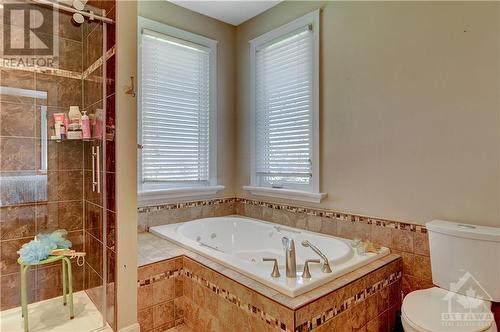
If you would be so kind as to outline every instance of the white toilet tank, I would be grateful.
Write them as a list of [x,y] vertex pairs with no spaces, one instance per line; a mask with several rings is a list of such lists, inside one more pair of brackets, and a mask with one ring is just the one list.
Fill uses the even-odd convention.
[[437,220],[425,224],[428,230],[433,283],[439,287],[454,292],[491,301],[500,302],[500,228],[473,225]]

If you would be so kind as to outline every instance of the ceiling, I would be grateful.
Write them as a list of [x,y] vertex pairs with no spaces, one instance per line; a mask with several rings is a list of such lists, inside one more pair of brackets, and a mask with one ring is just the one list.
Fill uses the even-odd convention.
[[210,0],[201,1],[197,0],[167,0],[175,4],[196,12],[236,26],[278,4],[281,0],[253,0],[255,1],[237,0],[228,1]]

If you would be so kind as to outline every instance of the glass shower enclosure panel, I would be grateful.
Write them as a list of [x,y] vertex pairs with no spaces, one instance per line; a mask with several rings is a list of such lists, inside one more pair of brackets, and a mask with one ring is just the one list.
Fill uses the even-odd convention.
[[[102,21],[98,16],[106,16],[105,6],[87,3],[83,10],[68,6],[67,2],[1,1],[1,15],[0,116],[0,316],[10,310],[17,310],[20,305],[20,275],[18,261],[20,246],[35,239],[36,235],[61,229],[65,230],[74,250],[86,253],[84,263],[72,258],[73,288],[75,294],[75,316],[84,315],[83,310],[92,310],[96,313],[90,326],[96,329],[105,325],[108,319],[113,326],[114,308],[107,312],[114,300],[109,298],[109,265],[108,198],[113,188],[109,188],[107,154],[109,134],[107,127],[107,68],[109,56],[108,39],[110,24],[114,30],[112,20]],[[29,304],[62,296],[62,273],[60,264],[32,266],[28,273],[27,290]],[[64,323],[70,316],[49,317],[55,326]],[[84,306],[76,304],[77,299],[89,303]],[[90,132],[86,130],[86,119],[83,114],[88,117]],[[0,326],[6,323],[7,319],[0,319]],[[50,310],[40,306],[35,310]],[[89,10],[96,16],[90,19]],[[50,316],[52,312],[48,311],[43,313]]]

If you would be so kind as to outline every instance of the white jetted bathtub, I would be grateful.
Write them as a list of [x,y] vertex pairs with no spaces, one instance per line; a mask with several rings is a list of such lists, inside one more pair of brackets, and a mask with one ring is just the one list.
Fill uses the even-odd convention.
[[[182,223],[151,227],[150,232],[218,262],[291,297],[295,297],[341,276],[390,253],[388,248],[381,248],[378,253],[359,254],[357,249],[352,247],[352,241],[345,239],[302,230],[254,219],[237,216],[228,216],[224,217],[206,218]],[[321,271],[321,264],[309,264],[311,278],[301,278],[305,259],[319,259],[320,257],[309,248],[301,245],[303,240],[307,240],[312,244],[319,248],[329,260],[332,272],[327,274]],[[296,252],[297,278],[287,278],[285,268],[285,250],[281,241],[284,236],[294,240]],[[279,278],[271,277],[273,262],[262,262],[262,258],[277,258],[281,275]]]

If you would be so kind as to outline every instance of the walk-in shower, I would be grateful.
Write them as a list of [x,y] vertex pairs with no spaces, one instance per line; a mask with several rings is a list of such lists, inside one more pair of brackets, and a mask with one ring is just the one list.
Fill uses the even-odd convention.
[[[17,251],[38,234],[65,228],[74,250],[86,252],[85,263],[81,266],[72,260],[74,292],[81,292],[77,299],[89,299],[100,313],[101,319],[91,328],[100,328],[108,322],[113,328],[115,321],[115,287],[114,282],[115,260],[114,148],[115,114],[114,105],[115,37],[115,1],[81,1],[15,0],[1,2],[0,10],[3,19],[1,27],[2,41],[0,74],[0,316],[17,309],[20,304],[20,277]],[[27,293],[29,304],[62,296],[62,273],[60,264],[49,264],[30,268],[27,277]],[[82,132],[82,121],[68,115],[70,108],[89,116],[90,136]],[[75,302],[75,316],[84,315],[89,306],[79,306]],[[0,319],[0,330],[6,331],[6,319]],[[45,310],[40,305],[35,310]]]

